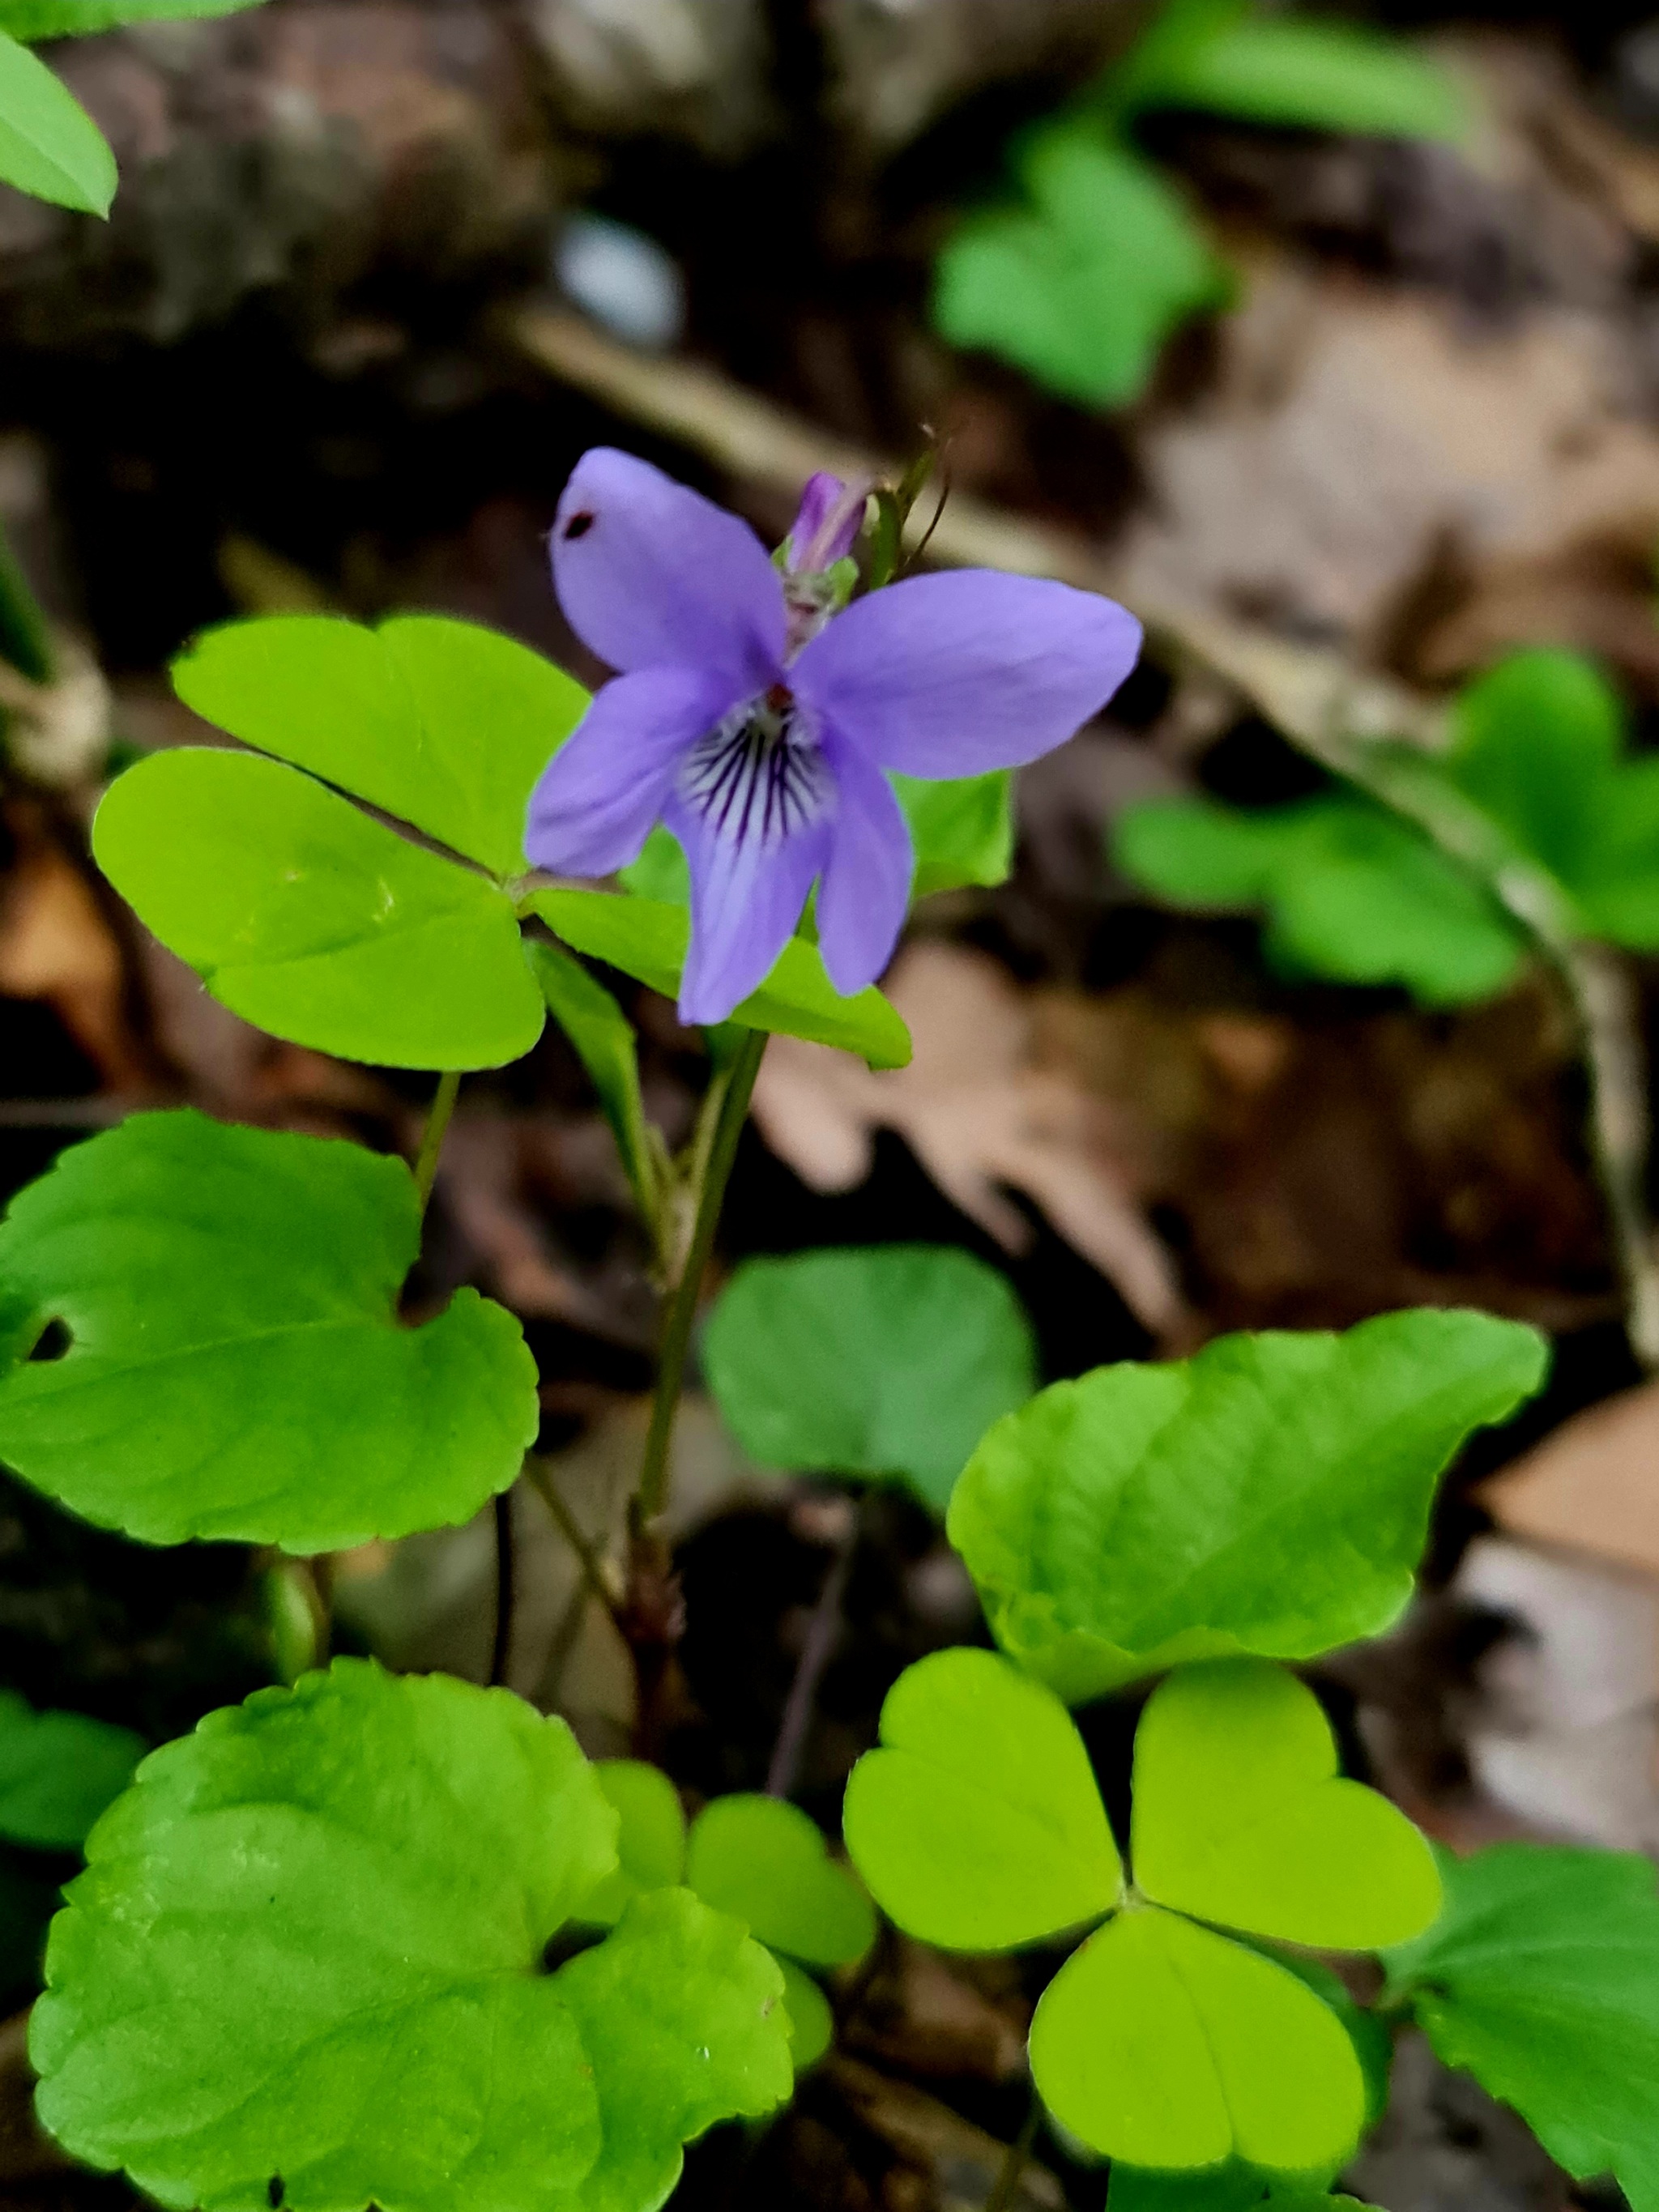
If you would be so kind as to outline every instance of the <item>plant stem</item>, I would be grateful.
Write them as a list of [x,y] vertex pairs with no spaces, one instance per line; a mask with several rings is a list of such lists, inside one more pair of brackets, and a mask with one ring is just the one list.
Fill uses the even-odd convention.
[[541,1497],[580,1566],[584,1583],[621,1629],[618,1602],[605,1573],[604,1564],[593,1543],[585,1533],[556,1487],[550,1473],[537,1460],[527,1460],[523,1470]]
[[719,1218],[768,1035],[762,1030],[747,1031],[726,1073],[706,1159],[700,1174],[694,1226],[679,1272],[670,1291],[664,1316],[651,1419],[632,1516],[636,1530],[645,1528],[660,1514],[666,1499],[672,1436],[699,1295],[712,1250]]
[[496,1601],[493,1644],[488,1681],[490,1687],[505,1684],[511,1652],[515,1589],[513,1491],[511,1486],[494,1498],[496,1562]]
[[1015,2141],[1008,2147],[998,2174],[984,2208],[984,2212],[1007,2212],[1016,2194],[1034,2142],[1040,2117],[1040,2103],[1034,2089],[1025,2118]]
[[9,542],[0,533],[0,654],[31,683],[43,687],[52,684],[57,672],[50,627]]
[[444,1071],[440,1077],[413,1171],[422,1213],[429,1200],[443,1143],[457,1098],[461,1078],[459,1071]]
[[787,1798],[796,1787],[819,1683],[842,1632],[842,1609],[862,1528],[864,1499],[861,1494],[849,1511],[846,1529],[837,1543],[813,1610],[785,1705],[764,1784],[768,1796]]

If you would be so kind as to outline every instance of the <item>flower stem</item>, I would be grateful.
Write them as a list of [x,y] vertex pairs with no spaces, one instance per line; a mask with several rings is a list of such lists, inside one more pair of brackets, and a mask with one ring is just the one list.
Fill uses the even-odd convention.
[[764,1786],[768,1796],[787,1798],[792,1796],[798,1782],[819,1684],[843,1632],[842,1607],[863,1524],[866,1492],[847,1502],[846,1524],[836,1542],[808,1627],[782,1715]]
[[459,1071],[445,1071],[440,1077],[413,1171],[422,1213],[429,1200],[443,1143],[457,1098],[461,1078]]
[[1034,2089],[1026,2115],[1017,2137],[1008,2147],[983,2212],[1007,2212],[1015,2197],[1034,2141],[1040,2116],[1040,2102]]

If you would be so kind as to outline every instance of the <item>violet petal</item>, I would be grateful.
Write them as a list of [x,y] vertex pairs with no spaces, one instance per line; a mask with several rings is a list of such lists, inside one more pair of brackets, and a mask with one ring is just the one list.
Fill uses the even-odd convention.
[[1028,763],[1062,743],[1105,704],[1133,668],[1140,647],[1141,626],[1127,611],[1101,596],[1052,581],[966,569],[908,580],[854,602],[805,647],[791,669],[789,682],[820,718],[882,767],[929,778],[963,776]]
[[784,647],[786,621],[781,581],[759,540],[745,523],[635,457],[607,447],[584,453],[561,496],[551,542],[554,579],[564,614],[585,644],[611,667],[629,671],[678,664],[729,676],[733,694],[762,690],[777,676]]
[[913,845],[908,821],[886,776],[856,750],[826,730],[823,746],[835,772],[840,800],[817,896],[817,920],[823,963],[837,991],[848,997],[878,979],[890,962],[905,918],[914,866]]
[[576,876],[603,876],[633,861],[660,814],[684,755],[734,703],[729,687],[696,669],[657,668],[616,678],[599,691],[580,723],[544,771],[531,798],[525,850],[536,865],[554,872]]
[[682,1023],[705,1025],[722,1021],[766,979],[799,921],[811,884],[827,854],[830,824],[818,819],[785,839],[770,842],[732,837],[675,794],[665,810],[664,819],[685,849],[690,872],[692,935],[682,979],[678,1010]]

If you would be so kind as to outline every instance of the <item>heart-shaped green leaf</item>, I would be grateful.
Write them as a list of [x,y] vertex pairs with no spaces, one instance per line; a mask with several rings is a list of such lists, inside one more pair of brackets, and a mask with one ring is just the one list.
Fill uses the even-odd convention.
[[963,1647],[935,1653],[906,1669],[887,1696],[880,1718],[881,1747],[860,1759],[848,1782],[842,1824],[849,1855],[878,1904],[905,1929],[943,1948],[970,1951],[1008,1950],[1088,1922],[1111,1910],[1122,1894],[1122,1868],[1082,1741],[1057,1697],[991,1653]]
[[783,2002],[789,2020],[791,2063],[798,2073],[815,2064],[834,2042],[835,2018],[822,1990],[808,1973],[787,1956],[775,1954],[784,1980]]
[[[0,1237],[0,1455],[23,1477],[87,1519],[157,1544],[228,1536],[311,1553],[464,1520],[514,1480],[538,1425],[537,1374],[516,1320],[468,1288],[418,1329],[398,1325],[395,1301],[418,1248],[421,1206],[406,1166],[342,1141],[229,1127],[189,1110],[141,1115],[73,1149],[11,1203]],[[28,1358],[52,1321],[70,1334],[63,1357]]]
[[1293,1676],[1262,1661],[1220,1661],[1181,1669],[1159,1686],[1146,1706],[1135,1736],[1132,1854],[1136,1887],[1158,1903],[1212,1922],[1316,1948],[1364,1951],[1401,1942],[1427,1928],[1441,1907],[1440,1880],[1428,1841],[1390,1802],[1363,1784],[1339,1778],[1335,1741],[1316,1697]]
[[1033,2079],[1048,2107],[1064,2127],[1097,2151],[1143,2167],[1204,2167],[1234,2154],[1255,2165],[1291,2170],[1328,2164],[1352,2148],[1364,2118],[1364,2092],[1359,2063],[1341,2024],[1299,1980],[1273,1961],[1178,1917],[1146,1907],[1121,1913],[1070,1959],[1045,1991],[1032,2022],[1030,2047]]
[[593,1924],[613,1925],[633,1898],[645,1892],[683,1884],[685,1871],[686,1824],[678,1792],[665,1773],[648,1762],[629,1759],[598,1761],[593,1771],[603,1791],[619,1817],[617,1841],[617,1866],[581,1904],[580,1918]]
[[100,216],[106,214],[117,187],[114,155],[94,121],[46,64],[11,36],[0,30],[0,180],[42,200]]
[[1012,867],[1014,841],[1012,774],[1007,771],[994,771],[979,776],[932,781],[896,774],[890,778],[910,828],[915,855],[912,899],[963,886],[994,886],[1006,880]]
[[[902,1066],[911,1058],[909,1034],[895,1008],[872,987],[846,999],[834,990],[816,947],[792,938],[766,982],[733,1012],[730,1020],[748,1028],[796,1036],[858,1054],[875,1068]],[[689,911],[672,902],[586,890],[541,890],[522,902],[574,950],[617,968],[669,997],[677,996],[690,935]]]
[[134,1733],[74,1711],[36,1711],[17,1693],[0,1689],[0,1838],[39,1849],[79,1849],[100,1814],[126,1785],[146,1747]]
[[334,616],[284,613],[228,623],[202,634],[173,666],[178,696],[204,718],[258,750],[294,763],[410,823],[505,879],[526,871],[522,843],[528,800],[538,775],[590,704],[584,689],[538,654],[496,632],[467,623],[430,615],[396,616],[372,629]]
[[1541,1383],[1549,1354],[1535,1330],[1479,1313],[1423,1310],[1380,1316],[1341,1334],[1270,1333],[1222,1338],[1185,1363],[1115,1365],[1050,1388],[990,1430],[955,1487],[947,1522],[1004,1649],[1075,1703],[1182,1661],[1244,1652],[1300,1659],[1387,1628],[1409,1598],[1437,1477],[1474,1427],[1502,1419]]
[[825,1249],[744,1262],[724,1289],[707,1326],[702,1355],[709,1389],[745,1452],[763,1466],[907,1479],[939,1511],[975,1445],[991,1422],[1026,1401],[1036,1386],[1035,1351],[1025,1315],[1003,1276],[965,1252],[941,1246],[892,1245]]
[[[542,1948],[611,1861],[614,1819],[568,1729],[509,1696],[441,1676],[393,1678],[370,1663],[345,1660],[285,1691],[263,1691],[154,1754],[89,1838],[88,1863],[54,1926],[30,2037],[42,2119],[70,2152],[101,2170],[121,2166],[163,2204],[223,2212],[360,2212],[371,2199],[386,2212],[474,2212],[481,2205],[527,2209],[579,2185],[600,2155],[605,2072],[560,1982],[540,1974]],[[671,2000],[656,1990],[644,2010],[655,2014]]]
[[[708,1908],[685,1889],[662,1889],[635,1899],[609,1939],[562,1967],[550,1986],[574,2015],[592,2064],[604,2137],[599,2160],[581,2183],[573,2212],[658,2212],[680,2176],[684,2144],[723,2118],[762,2116],[788,2097],[793,2081],[783,1977],[776,1961],[733,1920]],[[523,2202],[527,2212],[548,2201],[540,2191]]]
[[804,1812],[781,1799],[740,1792],[716,1798],[703,1808],[691,1827],[686,1856],[686,1883],[706,1902],[740,1920],[769,1948],[810,1965],[830,1967],[862,1957],[874,1938],[874,1917],[867,1897],[846,1871],[830,1859],[823,1833]]
[[198,970],[216,998],[274,1036],[360,1060],[410,1067],[460,1069],[501,1065],[527,1052],[545,1023],[541,994],[526,962],[512,902],[483,878],[400,836],[304,774],[253,755],[195,746],[155,754],[127,770],[106,793],[93,825],[97,862],[157,938]]

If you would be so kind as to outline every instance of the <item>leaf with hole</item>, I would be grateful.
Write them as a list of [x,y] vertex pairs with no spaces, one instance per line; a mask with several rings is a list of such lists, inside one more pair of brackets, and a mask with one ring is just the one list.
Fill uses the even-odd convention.
[[182,748],[153,755],[124,773],[106,793],[94,821],[92,846],[100,866],[160,940],[197,969],[216,997],[252,1023],[288,1040],[360,1060],[407,1067],[455,1069],[501,1066],[524,1054],[545,1023],[542,997],[526,960],[512,901],[483,877],[408,841],[305,775],[257,756],[209,748]]
[[905,1479],[941,1512],[957,1475],[989,1424],[1027,1401],[1036,1386],[1035,1347],[1024,1310],[1003,1276],[954,1247],[897,1245],[825,1249],[744,1262],[724,1289],[707,1326],[702,1356],[708,1387],[745,1453],[766,1467]]
[[1408,1600],[1437,1477],[1472,1430],[1504,1419],[1541,1385],[1549,1351],[1535,1330],[1479,1313],[1421,1310],[1379,1316],[1341,1334],[1273,1333],[1221,1338],[1187,1362],[1109,1366],[1048,1389],[989,1431],[956,1486],[947,1522],[1003,1649],[1074,1703],[1183,1661],[1239,1653],[1302,1659],[1387,1628]]
[[989,1652],[958,1648],[931,1655],[901,1674],[882,1707],[879,1747],[861,1758],[848,1781],[842,1813],[848,1853],[879,1905],[907,1931],[945,1948],[986,1952],[1019,1948],[1095,1919],[1115,1906],[1123,1893],[1122,1867],[1083,1742],[1064,1707],[1052,1692]]
[[118,180],[113,155],[97,125],[49,67],[4,29],[0,29],[0,180],[33,197],[77,210],[106,216],[113,198]]
[[[311,1553],[465,1520],[513,1481],[538,1426],[537,1373],[516,1319],[468,1287],[417,1328],[398,1324],[396,1298],[418,1251],[421,1206],[404,1164],[337,1140],[227,1126],[185,1110],[140,1115],[74,1148],[13,1201],[0,1232],[0,1349],[11,1361],[0,1376],[0,1454],[22,1478],[85,1518],[155,1544],[228,1537]],[[54,1321],[70,1334],[62,1358],[27,1357]]]
[[14,1691],[0,1690],[0,1836],[13,1843],[41,1849],[78,1850],[100,1813],[127,1785],[146,1746],[136,1734],[78,1712],[35,1710]]

